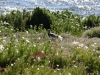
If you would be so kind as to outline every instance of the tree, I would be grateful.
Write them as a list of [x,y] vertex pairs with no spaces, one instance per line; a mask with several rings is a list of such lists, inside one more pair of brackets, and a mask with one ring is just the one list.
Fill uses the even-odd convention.
[[37,30],[39,29],[37,28],[41,25],[43,25],[43,28],[48,29],[50,29],[50,24],[52,24],[51,20],[49,15],[47,14],[45,9],[42,9],[38,7],[33,10],[35,11],[33,11],[31,16],[27,22],[26,27],[30,28],[30,26],[31,24],[33,28],[35,25]]

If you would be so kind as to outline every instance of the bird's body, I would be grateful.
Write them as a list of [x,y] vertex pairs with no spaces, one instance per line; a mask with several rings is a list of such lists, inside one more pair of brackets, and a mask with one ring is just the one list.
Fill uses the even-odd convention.
[[52,38],[58,38],[58,35],[55,34],[50,32],[50,29],[46,30],[48,31],[48,36]]
[[61,38],[59,39],[62,40],[62,37],[56,34],[50,32],[50,29],[46,30],[48,31],[48,36],[53,39]]

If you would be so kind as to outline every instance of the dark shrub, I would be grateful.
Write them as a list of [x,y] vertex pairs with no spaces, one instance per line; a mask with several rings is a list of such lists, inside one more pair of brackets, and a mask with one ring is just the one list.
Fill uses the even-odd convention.
[[86,17],[83,22],[84,26],[84,27],[91,28],[99,26],[100,21],[100,17],[98,16],[97,18],[95,15],[91,15],[87,17]]
[[31,16],[28,20],[26,24],[26,28],[30,28],[30,25],[32,25],[34,29],[35,24],[37,28],[37,30],[40,25],[43,25],[43,28],[48,29],[50,29],[50,24],[52,23],[50,19],[50,16],[47,14],[45,9],[42,9],[38,7],[33,10],[35,11],[33,11]]

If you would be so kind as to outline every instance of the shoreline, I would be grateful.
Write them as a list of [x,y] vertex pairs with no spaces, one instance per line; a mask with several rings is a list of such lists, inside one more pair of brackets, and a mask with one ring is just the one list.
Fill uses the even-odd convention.
[[[36,7],[30,8],[29,8],[24,9],[26,8],[22,9],[18,8],[20,9],[16,8],[10,8],[7,10],[6,11],[7,7],[6,9],[1,9],[0,11],[0,15],[5,15],[10,13],[15,10],[15,11],[19,10],[17,11],[23,12],[24,10],[28,12],[32,11],[36,8],[37,8],[37,7],[41,8],[48,10],[51,12],[58,12],[59,11],[60,12],[68,10],[70,12],[72,12],[72,14],[76,14],[82,16],[83,18],[87,18],[86,17],[94,14],[95,16],[99,16],[99,14],[92,13],[90,14],[86,12],[88,14],[83,13],[85,14],[82,14],[82,15],[76,12],[75,13],[73,8],[71,9],[66,8],[68,7],[62,8],[53,8],[47,7],[49,8],[41,7],[38,6]],[[10,9],[10,10],[9,11],[9,9]]]

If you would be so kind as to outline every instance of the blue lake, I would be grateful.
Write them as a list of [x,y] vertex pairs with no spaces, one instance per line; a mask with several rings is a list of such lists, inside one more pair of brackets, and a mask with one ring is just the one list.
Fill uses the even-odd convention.
[[24,9],[28,11],[33,10],[33,8],[38,7],[44,8],[48,9],[52,11],[58,11],[58,10],[60,11],[68,9],[69,10],[75,14],[84,15],[82,16],[87,16],[91,14],[94,14],[98,16],[99,14],[100,16],[100,0],[0,0],[0,13],[4,13],[5,14],[13,10],[18,10],[22,11]]

